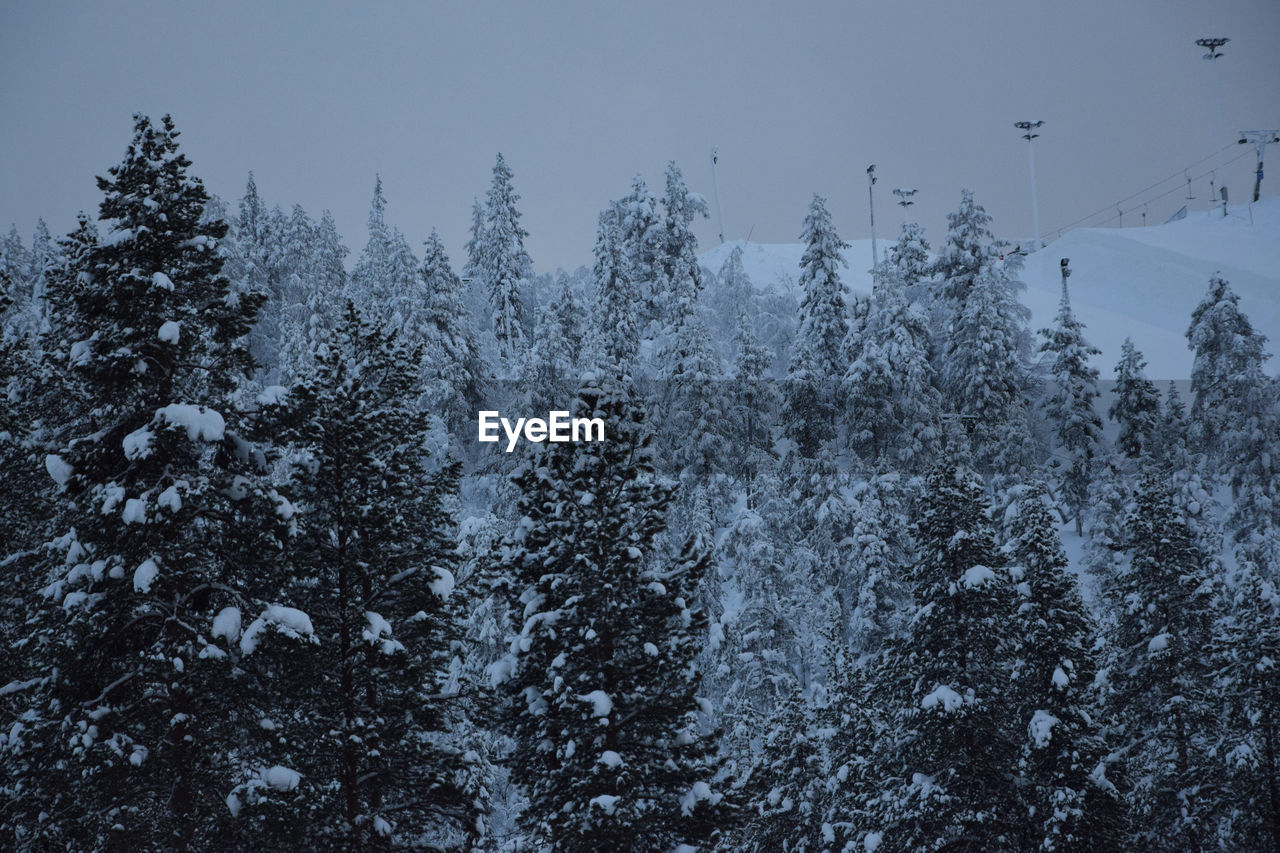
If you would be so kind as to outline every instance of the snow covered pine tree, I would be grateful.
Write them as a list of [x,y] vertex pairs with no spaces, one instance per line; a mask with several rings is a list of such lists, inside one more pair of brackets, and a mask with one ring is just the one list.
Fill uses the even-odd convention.
[[653,853],[708,839],[727,824],[727,806],[715,784],[715,738],[698,734],[700,676],[692,662],[705,642],[708,617],[693,606],[694,592],[709,563],[705,551],[692,542],[674,559],[657,550],[673,490],[655,477],[649,434],[639,410],[625,391],[589,384],[578,391],[573,416],[604,418],[609,441],[579,444],[550,444],[516,475],[521,523],[505,547],[503,562],[512,584],[512,612],[518,619],[510,656],[494,666],[493,674],[509,698],[505,713],[517,743],[511,762],[514,777],[528,791],[529,803],[522,820],[531,836],[553,853]]

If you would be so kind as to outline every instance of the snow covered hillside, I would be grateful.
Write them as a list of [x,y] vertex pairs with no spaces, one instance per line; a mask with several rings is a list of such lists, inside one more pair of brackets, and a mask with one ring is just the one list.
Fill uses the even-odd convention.
[[[1087,338],[1104,353],[1096,363],[1104,378],[1111,378],[1124,337],[1131,337],[1148,360],[1147,374],[1155,379],[1185,379],[1190,376],[1192,357],[1184,335],[1193,309],[1205,292],[1210,276],[1219,270],[1241,297],[1241,306],[1257,328],[1273,342],[1280,340],[1280,198],[1267,198],[1251,206],[1230,207],[1226,219],[1198,210],[1179,222],[1142,228],[1096,228],[1073,230],[1027,259],[1022,277],[1029,287],[1023,298],[1033,313],[1032,330],[1050,325],[1060,294],[1059,260],[1068,257],[1073,271],[1070,284],[1073,309],[1086,326]],[[795,287],[803,245],[734,242],[712,248],[701,256],[702,264],[717,271],[735,246],[743,246],[743,265],[757,288]],[[845,254],[850,266],[842,278],[856,293],[870,291],[871,240],[854,240]],[[887,234],[878,244],[883,253],[896,234]],[[946,235],[928,234],[935,248]]]

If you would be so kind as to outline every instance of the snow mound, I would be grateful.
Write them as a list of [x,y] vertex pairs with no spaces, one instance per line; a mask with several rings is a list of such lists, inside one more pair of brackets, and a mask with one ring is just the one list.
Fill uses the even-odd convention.
[[576,696],[578,700],[592,705],[592,715],[597,718],[601,718],[608,717],[611,712],[613,707],[611,698],[602,690],[595,690],[583,695]]
[[964,699],[955,691],[946,685],[938,685],[934,690],[921,699],[920,707],[925,710],[929,710],[941,706],[943,711],[949,713],[955,711],[963,705]]
[[175,403],[158,410],[156,414],[157,419],[185,429],[189,440],[221,441],[225,433],[225,421],[220,413],[202,406]]
[[271,605],[256,619],[245,630],[240,640],[240,650],[243,655],[251,654],[257,649],[265,632],[270,628],[291,639],[298,639],[313,643],[318,643],[311,620],[307,614],[298,609],[277,605]]
[[144,594],[149,593],[151,587],[159,573],[159,568],[156,562],[152,559],[148,559],[141,564],[136,568],[133,578],[133,588],[137,591]]
[[167,321],[161,325],[158,331],[158,337],[160,341],[167,343],[176,345],[179,341],[180,333],[180,323],[177,321]]

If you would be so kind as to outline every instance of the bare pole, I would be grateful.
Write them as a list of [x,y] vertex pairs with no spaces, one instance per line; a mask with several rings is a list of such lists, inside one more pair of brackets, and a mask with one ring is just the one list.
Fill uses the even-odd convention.
[[713,148],[711,152],[711,161],[713,177],[713,187],[716,205],[718,228],[718,235],[721,245],[725,242],[723,221],[719,190],[718,185],[718,177],[716,168],[718,161],[718,148]]
[[1033,252],[1041,247],[1040,231],[1038,215],[1038,203],[1033,140],[1040,135],[1034,131],[1043,125],[1044,121],[1018,121],[1014,126],[1024,131],[1022,136],[1028,143],[1028,155],[1033,226],[1034,237]]
[[[1224,128],[1222,88],[1217,60],[1224,55],[1219,49],[1231,40],[1222,36],[1195,40],[1197,45],[1206,49],[1203,59],[1210,61],[1212,68],[1212,85],[1215,104],[1217,125],[1215,139],[1216,156],[1215,171],[1221,180],[1221,193],[1222,216],[1227,216],[1227,199],[1226,176],[1223,160],[1224,152],[1223,139],[1225,135]],[[1219,198],[1215,196],[1211,201],[1211,208],[1219,202]]]
[[868,186],[872,248],[873,258],[873,267],[878,266],[878,258],[874,218],[874,196],[873,187],[877,180],[875,173],[876,166],[873,164],[866,169],[869,181]]
[[1263,176],[1264,151],[1266,146],[1273,143],[1280,143],[1280,130],[1272,129],[1270,130],[1254,130],[1242,131],[1238,144],[1254,144],[1256,152],[1256,164],[1255,183],[1253,192],[1252,201],[1256,202],[1260,200],[1260,186]]

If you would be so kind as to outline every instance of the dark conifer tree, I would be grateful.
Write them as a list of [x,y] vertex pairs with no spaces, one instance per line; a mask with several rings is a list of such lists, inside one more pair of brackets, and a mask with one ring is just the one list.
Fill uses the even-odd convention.
[[511,659],[497,675],[508,698],[507,720],[517,745],[511,760],[514,777],[528,792],[529,804],[522,821],[532,837],[552,851],[655,851],[707,840],[726,825],[722,792],[715,790],[714,738],[698,734],[699,675],[692,662],[705,642],[707,616],[694,606],[696,589],[709,561],[704,551],[690,543],[677,558],[663,556],[657,547],[673,492],[655,476],[648,435],[638,409],[623,392],[589,385],[578,391],[573,416],[603,419],[607,441],[550,445],[518,474],[520,529],[503,549],[512,584],[512,613],[518,618]]
[[273,565],[272,504],[254,476],[249,446],[234,431],[237,422],[226,395],[251,366],[245,339],[261,301],[250,294],[233,296],[217,249],[229,226],[201,220],[208,196],[178,148],[173,122],[166,116],[158,126],[138,115],[125,160],[99,180],[105,237],[98,243],[86,220],[67,243],[68,267],[50,284],[61,336],[55,348],[80,411],[66,427],[61,449],[46,460],[49,473],[61,487],[59,518],[64,533],[47,545],[38,605],[20,647],[41,673],[25,723],[17,776],[32,812],[17,815],[23,846],[110,850],[207,849],[213,845],[229,779],[227,751],[234,747],[235,709],[225,688],[226,673],[206,639],[215,613],[233,600],[254,608],[253,581]]

